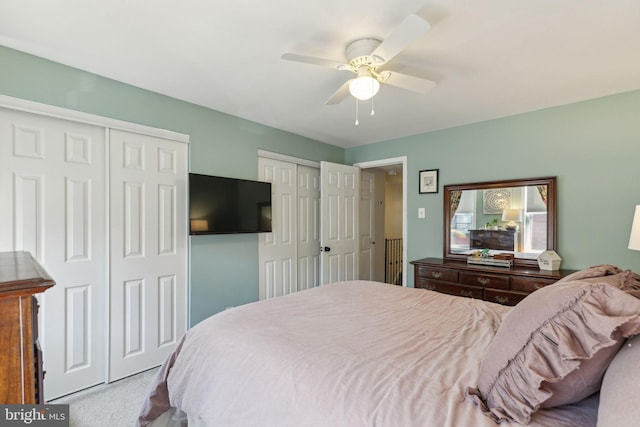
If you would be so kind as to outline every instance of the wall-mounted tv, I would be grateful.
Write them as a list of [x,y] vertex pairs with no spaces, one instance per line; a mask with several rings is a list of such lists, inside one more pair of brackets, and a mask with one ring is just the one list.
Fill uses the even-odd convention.
[[271,232],[271,183],[189,173],[189,226],[191,235],[215,234],[249,233]]

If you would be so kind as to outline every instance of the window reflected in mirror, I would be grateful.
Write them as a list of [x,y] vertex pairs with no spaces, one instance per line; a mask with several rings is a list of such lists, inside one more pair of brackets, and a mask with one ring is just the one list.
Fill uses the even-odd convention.
[[[445,236],[445,256],[467,256],[478,250],[488,249],[490,253],[505,252],[513,253],[516,258],[534,260],[545,250],[555,248],[555,199],[550,199],[549,195],[555,197],[555,178],[524,180],[445,186],[445,229],[449,231],[449,236]],[[534,185],[518,185],[530,183]]]

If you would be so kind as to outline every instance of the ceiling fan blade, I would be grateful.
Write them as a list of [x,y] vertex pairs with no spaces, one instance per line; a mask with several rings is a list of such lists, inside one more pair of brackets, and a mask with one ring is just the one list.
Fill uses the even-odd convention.
[[354,79],[350,79],[343,84],[326,102],[326,105],[334,105],[338,104],[344,100],[349,94],[349,83]]
[[430,80],[425,79],[409,75],[391,71],[388,71],[389,77],[383,82],[386,84],[410,91],[422,94],[426,93],[436,86],[436,83]]
[[374,51],[371,55],[382,64],[389,61],[404,49],[411,43],[420,36],[430,30],[431,26],[428,22],[418,15],[413,14],[405,18],[402,22]]
[[322,66],[336,69],[340,69],[346,65],[335,61],[327,59],[307,56],[297,54],[290,52],[286,52],[281,55],[281,59],[297,62],[305,63],[309,64]]

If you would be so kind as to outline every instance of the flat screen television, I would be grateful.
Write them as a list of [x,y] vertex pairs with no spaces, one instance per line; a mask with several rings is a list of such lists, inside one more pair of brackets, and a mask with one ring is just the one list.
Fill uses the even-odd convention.
[[189,227],[191,235],[218,234],[249,233],[272,232],[271,215],[271,183],[231,178],[189,173]]

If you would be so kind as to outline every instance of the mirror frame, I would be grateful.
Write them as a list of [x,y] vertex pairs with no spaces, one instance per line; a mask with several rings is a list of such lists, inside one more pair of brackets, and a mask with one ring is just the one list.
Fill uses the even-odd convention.
[[[444,200],[443,204],[444,220],[443,234],[444,234],[443,258],[450,260],[465,260],[469,255],[452,253],[450,249],[451,239],[451,230],[450,209],[451,191],[466,190],[481,190],[514,187],[547,185],[547,250],[556,250],[557,241],[556,237],[557,233],[557,176],[549,177],[522,179],[515,179],[499,181],[494,181],[446,185],[444,187]],[[517,258],[514,259],[514,266],[533,266],[538,267],[537,259]]]

